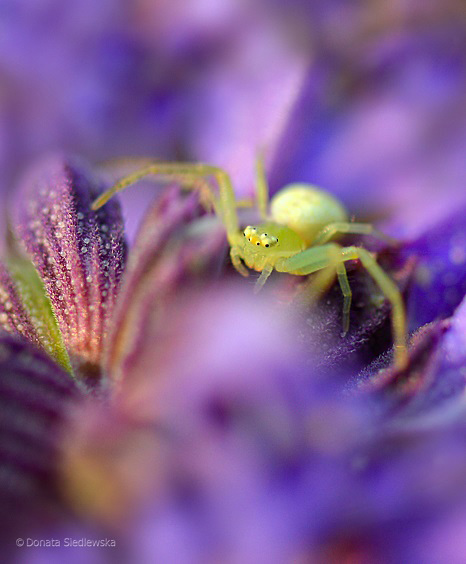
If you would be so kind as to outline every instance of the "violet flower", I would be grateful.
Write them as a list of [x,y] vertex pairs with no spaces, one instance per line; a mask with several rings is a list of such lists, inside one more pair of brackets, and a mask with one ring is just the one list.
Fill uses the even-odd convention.
[[[465,501],[464,412],[465,357],[464,92],[464,7],[456,1],[430,3],[428,10],[408,1],[392,5],[292,2],[293,10],[267,0],[248,10],[227,1],[210,17],[148,3],[63,4],[53,0],[47,3],[9,2],[0,12],[2,90],[0,156],[7,178],[25,166],[30,156],[51,148],[71,149],[92,159],[132,154],[205,160],[227,168],[240,195],[251,195],[253,162],[258,148],[265,148],[272,191],[291,181],[317,182],[339,196],[359,219],[383,222],[385,230],[401,239],[399,247],[382,248],[365,241],[404,291],[412,334],[409,366],[401,372],[391,368],[389,309],[359,265],[349,265],[354,298],[348,337],[341,339],[341,294],[336,287],[315,307],[289,307],[298,280],[285,275],[271,281],[263,296],[252,300],[249,281],[239,280],[228,264],[222,229],[198,206],[197,197],[169,190],[150,208],[128,257],[118,199],[94,214],[89,205],[105,183],[95,170],[63,155],[41,163],[24,179],[13,203],[7,258],[0,271],[0,387],[2,406],[0,453],[0,495],[8,512],[2,516],[3,544],[8,558],[16,537],[61,539],[60,548],[29,547],[16,553],[21,562],[71,558],[63,539],[111,537],[118,546],[72,551],[77,560],[119,557],[129,560],[266,562],[301,561],[463,561]],[[122,195],[129,213],[144,207],[129,191]],[[7,527],[12,507],[23,509]]]
[[[341,340],[341,296],[334,290],[315,310],[291,308],[285,298],[295,280],[284,275],[260,298],[252,295],[250,286],[227,267],[223,230],[199,206],[195,195],[168,188],[149,211],[127,261],[118,200],[93,213],[89,205],[103,187],[99,177],[78,161],[58,156],[38,164],[22,181],[12,221],[17,243],[10,243],[9,269],[3,267],[2,292],[12,307],[3,302],[3,327],[18,337],[4,337],[2,343],[16,342],[11,372],[19,371],[26,348],[47,366],[47,385],[63,391],[50,398],[50,392],[24,393],[32,386],[43,386],[41,369],[34,362],[23,376],[15,380],[17,400],[5,420],[3,445],[16,445],[14,456],[3,450],[2,467],[20,467],[29,453],[28,475],[20,474],[17,489],[5,482],[3,495],[17,500],[27,478],[37,485],[22,497],[31,523],[21,518],[4,539],[9,552],[16,534],[32,539],[52,538],[72,538],[114,539],[108,549],[127,553],[130,559],[171,559],[195,562],[215,557],[240,562],[344,558],[355,555],[369,559],[426,555],[421,540],[433,530],[444,531],[432,540],[432,554],[441,553],[444,536],[460,543],[455,522],[464,511],[463,401],[464,387],[464,303],[450,319],[421,329],[413,341],[408,368],[402,372],[391,370],[387,356],[375,357],[390,338],[387,307],[367,299],[374,290],[359,268],[351,275],[358,303],[347,340]],[[380,259],[395,268],[421,293],[404,256],[407,246]],[[64,556],[37,545],[18,553],[24,562]],[[18,259],[20,249],[31,259],[40,277],[42,294],[24,256]],[[412,244],[436,252],[429,242],[438,240],[433,236]],[[37,420],[25,417],[31,401],[37,402]],[[448,226],[455,237],[464,227],[459,219]],[[44,416],[46,401],[51,402],[52,423]],[[39,431],[24,443],[17,440],[37,427]],[[46,353],[63,365],[68,375],[46,358]],[[360,375],[358,367],[372,361]],[[449,249],[450,235],[442,239]]]

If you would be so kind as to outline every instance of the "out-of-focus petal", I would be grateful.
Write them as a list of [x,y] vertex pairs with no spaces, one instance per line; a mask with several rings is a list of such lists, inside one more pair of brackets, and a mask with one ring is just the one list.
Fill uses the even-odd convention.
[[0,508],[3,536],[16,527],[21,527],[16,531],[25,537],[26,527],[42,525],[52,516],[59,514],[60,502],[57,467],[60,457],[60,434],[71,403],[79,397],[78,389],[71,377],[42,352],[26,341],[3,333],[0,337]]
[[268,10],[261,10],[258,6],[250,4],[236,11],[236,24],[231,35],[233,48],[226,49],[220,64],[212,65],[194,90],[192,102],[197,111],[189,113],[189,153],[197,160],[206,161],[225,168],[231,174],[238,197],[252,196],[255,183],[255,161],[261,153],[271,163],[276,155],[278,141],[286,128],[291,110],[300,94],[312,54],[299,52],[278,29]]
[[[172,516],[175,539],[183,533],[183,517],[189,526],[193,517],[201,525],[185,531],[189,535],[188,551],[199,550],[192,545],[211,519],[221,519],[202,542],[202,552],[218,544],[217,531],[239,541],[238,554],[244,554],[254,537],[241,539],[241,531],[266,516],[268,508],[273,512],[272,521],[264,526],[264,531],[274,530],[278,510],[290,509],[296,497],[281,499],[280,483],[288,487],[288,477],[300,472],[307,430],[305,404],[308,393],[298,385],[307,379],[301,370],[300,351],[288,321],[266,299],[235,288],[212,288],[207,295],[184,296],[172,306],[164,321],[147,326],[146,345],[135,359],[131,373],[123,381],[111,414],[106,415],[107,423],[97,414],[75,418],[65,452],[65,480],[70,492],[90,490],[95,476],[106,483],[83,509],[107,522],[122,520],[130,532],[136,526],[138,540],[130,546],[135,555],[142,555],[153,544],[159,554],[172,541],[164,538]],[[340,450],[347,444],[338,431],[329,435],[321,428],[330,411],[335,419],[341,414],[336,409],[319,412],[308,423],[318,449]],[[153,520],[153,509],[160,514],[158,532],[152,542],[145,518]],[[243,503],[251,509],[256,501],[260,504],[252,513],[246,512],[243,527],[238,517]],[[288,545],[278,534],[267,554]],[[277,529],[291,535],[295,521],[287,519]],[[271,481],[277,484],[278,500],[266,497]],[[350,416],[344,430],[345,437],[353,424]],[[105,480],[105,468],[114,470]],[[108,494],[107,505],[99,503]],[[227,511],[221,512],[222,497]],[[127,471],[135,465],[138,471]],[[140,465],[142,455],[146,463]]]
[[466,386],[466,297],[449,320],[439,324],[443,334],[437,345],[430,352],[429,386],[421,393],[417,394],[403,413],[403,417],[414,422],[419,419],[421,424],[437,424],[463,416],[466,410],[464,402]]
[[113,200],[96,212],[91,211],[90,206],[93,200],[102,190],[102,185],[81,163],[59,155],[37,165],[21,183],[14,217],[18,235],[41,277],[50,300],[64,340],[74,366],[90,377],[98,366],[119,288],[125,260],[125,246],[122,221],[117,200]]
[[165,316],[170,316],[170,307],[175,307],[172,301],[181,299],[186,290],[191,292],[201,280],[206,284],[215,271],[215,266],[224,259],[224,231],[211,215],[199,218],[201,210],[197,194],[182,195],[178,189],[166,191],[162,197],[154,203],[146,215],[132,250],[112,327],[106,359],[106,371],[114,381],[119,381],[123,375],[134,372],[135,366],[139,364],[139,356],[152,347],[151,340],[158,338],[148,328],[156,319],[163,327]]
[[412,287],[408,301],[408,312],[411,328],[413,329],[440,318],[448,318],[461,301],[466,292],[466,204],[453,210],[447,218],[426,230],[417,238],[403,246],[402,255],[414,257],[417,262],[414,274]]
[[[198,560],[223,557],[240,562],[251,561],[283,562],[301,558],[307,561],[343,560],[355,555],[378,562],[388,553],[394,562],[409,551],[415,556],[424,533],[443,521],[444,508],[462,510],[466,502],[464,491],[466,460],[464,449],[464,424],[457,420],[439,428],[417,429],[395,425],[396,419],[385,416],[383,398],[342,396],[330,379],[315,379],[303,360],[307,352],[295,343],[294,332],[270,305],[234,289],[229,294],[223,290],[180,305],[162,329],[158,324],[152,349],[146,348],[136,369],[140,377],[124,380],[120,396],[110,412],[102,416],[100,407],[92,403],[74,422],[66,451],[74,463],[65,467],[65,480],[72,493],[86,490],[96,475],[100,496],[89,496],[85,511],[119,530],[122,522],[129,552],[135,560],[172,558]],[[108,503],[96,508],[92,503],[106,498]],[[116,469],[105,485],[105,477],[111,467]],[[142,456],[143,468],[135,471]],[[156,366],[158,378],[152,377]]]
[[[344,33],[336,39],[322,37],[323,45],[318,43],[316,57],[279,147],[271,179],[274,191],[290,181],[308,181],[320,185],[340,197],[351,212],[361,217],[380,216],[382,212],[392,220],[392,234],[414,236],[447,214],[464,199],[464,181],[466,170],[463,148],[465,143],[465,112],[464,93],[466,83],[464,37],[464,16],[451,20],[448,25],[441,21],[419,18],[419,28],[408,29],[412,23],[407,19],[407,30],[389,26],[383,33],[374,33],[366,13],[359,13],[357,6],[352,13],[361,27],[349,44],[337,45]],[[350,28],[355,21],[348,18]],[[437,2],[439,12],[443,5]]]

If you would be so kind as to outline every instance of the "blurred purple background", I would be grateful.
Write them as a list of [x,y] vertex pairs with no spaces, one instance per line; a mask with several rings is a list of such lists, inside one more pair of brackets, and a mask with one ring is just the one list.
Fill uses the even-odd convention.
[[463,0],[419,2],[413,0],[344,2],[263,0],[256,2],[213,1],[90,0],[4,0],[0,8],[0,183],[3,190],[10,190],[21,171],[37,156],[58,149],[80,154],[93,162],[114,157],[139,155],[174,160],[202,160],[226,167],[241,195],[252,191],[254,160],[259,150],[265,151],[273,191],[290,181],[310,181],[338,194],[358,217],[390,217],[397,234],[415,234],[444,215],[464,197],[466,124],[465,9]]

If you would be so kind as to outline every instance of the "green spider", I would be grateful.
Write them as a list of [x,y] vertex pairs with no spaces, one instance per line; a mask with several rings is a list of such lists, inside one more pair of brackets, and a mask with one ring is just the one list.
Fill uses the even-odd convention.
[[[372,254],[364,248],[353,246],[344,247],[331,241],[336,236],[347,233],[364,235],[371,234],[384,239],[390,239],[370,224],[350,222],[342,204],[331,195],[308,184],[290,184],[277,193],[269,203],[268,186],[262,161],[258,160],[256,174],[256,202],[259,213],[264,222],[256,226],[248,226],[242,231],[239,226],[238,208],[252,205],[252,202],[241,202],[236,200],[230,177],[225,171],[218,167],[205,164],[154,162],[123,178],[93,202],[92,209],[97,210],[107,202],[113,195],[149,175],[155,175],[164,181],[177,180],[187,188],[200,190],[204,203],[212,208],[224,225],[230,248],[230,257],[235,268],[242,276],[248,276],[248,271],[244,265],[261,273],[255,285],[255,292],[260,290],[273,270],[303,276],[325,269],[332,269],[336,272],[343,295],[343,331],[345,335],[348,330],[352,293],[349,285],[344,262],[358,259],[378,285],[392,307],[392,327],[395,350],[395,366],[401,370],[407,364],[406,330],[406,317],[402,297],[397,286],[378,264]],[[218,185],[218,194],[209,182],[213,177]]]

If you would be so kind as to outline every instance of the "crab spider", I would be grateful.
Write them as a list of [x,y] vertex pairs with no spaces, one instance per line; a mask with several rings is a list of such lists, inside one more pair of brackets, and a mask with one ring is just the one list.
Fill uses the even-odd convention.
[[[353,246],[344,247],[333,241],[336,236],[347,233],[364,235],[371,234],[384,239],[391,239],[369,224],[350,222],[342,204],[331,195],[308,184],[291,184],[279,191],[269,203],[268,188],[262,161],[258,160],[256,172],[256,204],[263,223],[240,230],[237,209],[252,202],[240,202],[236,200],[230,177],[223,169],[208,164],[155,162],[124,177],[92,203],[92,209],[97,210],[107,202],[112,196],[146,176],[155,175],[165,181],[176,179],[187,188],[200,190],[204,205],[211,207],[224,225],[230,248],[230,256],[234,267],[242,276],[248,276],[248,271],[244,265],[261,273],[256,283],[255,292],[260,290],[273,270],[303,276],[325,269],[333,269],[336,273],[343,295],[343,330],[345,334],[349,327],[349,315],[352,295],[344,263],[350,260],[359,260],[378,285],[392,307],[392,327],[395,350],[395,365],[402,369],[407,363],[406,332],[406,319],[403,301],[398,287],[378,264],[372,254],[364,248]],[[212,188],[211,179],[217,182],[218,192]]]

